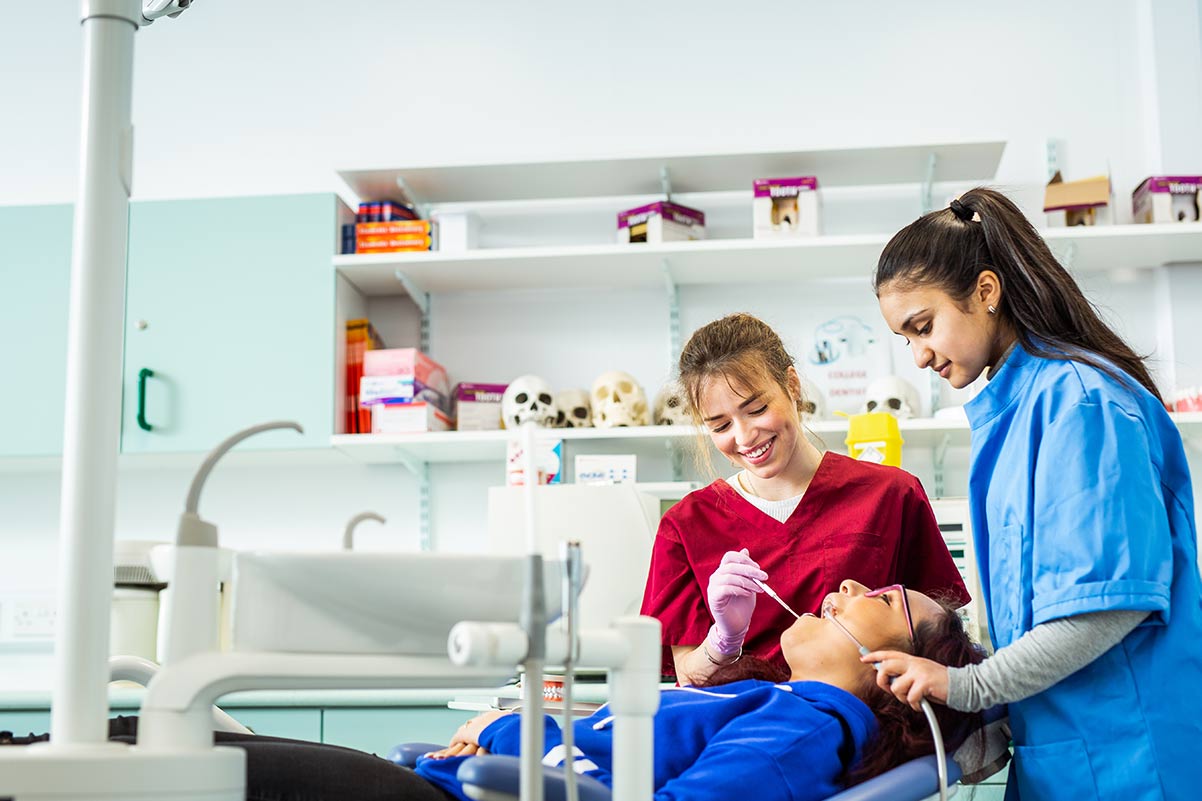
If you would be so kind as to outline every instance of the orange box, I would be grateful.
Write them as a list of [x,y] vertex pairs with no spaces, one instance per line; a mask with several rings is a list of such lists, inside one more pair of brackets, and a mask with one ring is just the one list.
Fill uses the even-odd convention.
[[365,237],[388,235],[388,236],[409,235],[428,236],[432,235],[432,229],[431,222],[427,220],[396,220],[380,222],[365,222],[356,224],[356,237],[357,241]]

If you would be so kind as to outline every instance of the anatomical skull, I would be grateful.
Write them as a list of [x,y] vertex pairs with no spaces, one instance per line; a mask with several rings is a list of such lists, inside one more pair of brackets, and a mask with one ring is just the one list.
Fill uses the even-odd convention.
[[553,427],[556,420],[556,405],[550,385],[543,378],[532,375],[524,375],[517,378],[509,384],[502,397],[502,419],[506,428],[516,428],[529,420],[541,427]]
[[557,414],[556,427],[568,428],[583,427],[592,427],[591,411],[588,392],[581,388],[561,390],[556,397]]
[[677,382],[671,381],[663,386],[657,394],[654,407],[653,421],[657,425],[692,425],[694,421],[690,412],[684,391]]
[[801,383],[801,410],[804,420],[815,420],[824,419],[826,412],[826,404],[825,397],[816,384],[802,376]]
[[874,381],[867,387],[863,412],[886,412],[899,419],[906,419],[916,416],[921,408],[918,391],[908,382],[898,376],[885,376]]
[[595,427],[642,426],[649,424],[649,410],[644,390],[630,374],[620,371],[609,371],[601,375],[594,381],[591,394],[593,421]]

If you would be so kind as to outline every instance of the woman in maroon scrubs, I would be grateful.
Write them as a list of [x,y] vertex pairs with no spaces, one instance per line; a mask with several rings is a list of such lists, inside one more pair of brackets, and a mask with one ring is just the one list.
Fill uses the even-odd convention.
[[662,621],[665,650],[664,672],[686,685],[701,682],[720,666],[734,662],[745,652],[782,664],[779,635],[794,619],[775,602],[756,605],[760,581],[767,582],[797,614],[818,613],[822,599],[848,577],[874,588],[898,583],[962,606],[970,598],[943,540],[921,482],[902,469],[856,461],[836,453],[819,451],[803,433],[800,408],[803,401],[799,376],[778,335],[763,322],[748,314],[733,314],[706,325],[693,334],[679,358],[680,380],[695,420],[704,427],[715,447],[739,472],[689,494],[664,515],[656,537],[641,611]]

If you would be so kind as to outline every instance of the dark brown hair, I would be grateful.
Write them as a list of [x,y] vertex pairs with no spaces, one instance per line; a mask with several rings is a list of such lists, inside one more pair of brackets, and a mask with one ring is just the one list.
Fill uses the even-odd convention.
[[[878,730],[857,762],[850,767],[843,778],[847,785],[859,783],[917,757],[935,752],[934,741],[924,714],[899,701],[876,685],[875,674],[867,671],[864,683],[856,694],[870,708],[878,723]],[[969,637],[958,614],[949,602],[939,601],[944,613],[915,625],[913,646],[903,641],[889,646],[952,667],[982,662],[985,656]],[[748,679],[782,682],[789,680],[790,672],[776,663],[744,655],[736,663],[718,668],[701,686],[712,686]],[[982,726],[981,714],[960,712],[941,704],[932,703],[949,754]]]
[[1142,359],[1102,319],[1070,274],[1060,265],[1038,232],[1013,202],[995,190],[977,187],[954,201],[951,208],[930,212],[899,231],[883,249],[872,283],[877,296],[892,283],[902,287],[935,286],[961,304],[974,292],[980,272],[991,269],[999,278],[1003,294],[996,313],[1014,327],[1021,346],[1032,354],[1051,359],[1078,360],[1094,367],[1128,386],[1132,378],[1164,403]]

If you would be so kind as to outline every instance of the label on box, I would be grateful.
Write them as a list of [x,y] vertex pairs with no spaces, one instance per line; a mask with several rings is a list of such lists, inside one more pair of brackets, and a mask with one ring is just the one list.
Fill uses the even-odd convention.
[[817,191],[817,180],[815,176],[800,176],[802,177],[757,179],[753,180],[753,197],[791,197],[799,195],[802,191]]
[[463,382],[455,387],[456,421],[456,428],[461,431],[480,430],[497,430],[502,428],[501,415],[501,400],[507,385]]
[[[562,482],[562,440],[536,440],[537,451],[535,458],[539,484],[558,484]],[[525,463],[524,450],[519,442],[510,439],[507,449],[507,486],[520,486],[525,484]]]
[[361,407],[369,407],[378,403],[407,403],[417,401],[425,401],[433,404],[445,412],[449,411],[448,399],[440,392],[411,378],[402,376],[363,376],[360,380],[359,398]]
[[575,484],[601,484],[599,485],[634,483],[636,479],[637,456],[632,454],[579,455],[575,457]]
[[432,404],[419,401],[408,403],[378,403],[371,406],[372,433],[412,433],[450,430],[450,420],[448,416]]

